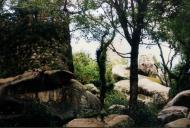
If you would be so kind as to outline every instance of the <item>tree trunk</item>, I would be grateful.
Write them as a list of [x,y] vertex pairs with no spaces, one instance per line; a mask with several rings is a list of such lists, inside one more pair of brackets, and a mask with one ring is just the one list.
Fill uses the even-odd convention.
[[131,48],[131,60],[130,65],[131,63],[130,70],[130,95],[129,104],[129,108],[130,112],[134,112],[132,111],[136,108],[137,104],[138,88],[138,56],[139,46],[137,42],[136,44],[132,45]]
[[105,79],[106,67],[105,63],[106,61],[106,52],[104,50],[106,49],[99,48],[101,49],[97,50],[97,61],[99,69],[99,78],[101,85],[100,97],[101,105],[101,109],[103,109],[104,105],[104,101],[106,90],[106,77]]
[[69,20],[69,16],[67,16],[69,15],[65,16],[65,21],[63,22],[64,24],[65,32],[64,30],[65,34],[65,38],[64,36],[65,40],[64,40],[67,45],[67,47],[65,55],[68,59],[67,61],[66,59],[66,61],[69,71],[74,72],[74,68],[73,61],[72,53],[71,40],[70,30],[69,26],[70,22]]

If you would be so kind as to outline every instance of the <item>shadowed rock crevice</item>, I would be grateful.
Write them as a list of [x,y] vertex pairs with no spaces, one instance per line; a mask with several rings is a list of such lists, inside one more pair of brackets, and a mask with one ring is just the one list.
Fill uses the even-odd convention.
[[0,126],[5,126],[3,125],[10,121],[11,122],[10,126],[14,126],[18,124],[17,126],[50,126],[54,124],[53,126],[61,126],[69,121],[74,118],[79,117],[83,117],[97,115],[100,110],[100,102],[98,98],[94,95],[86,90],[81,83],[73,79],[74,78],[74,74],[68,71],[62,70],[52,70],[46,71],[37,70],[33,71],[29,71],[17,76],[4,79],[0,79],[0,87],[1,91],[0,100]]

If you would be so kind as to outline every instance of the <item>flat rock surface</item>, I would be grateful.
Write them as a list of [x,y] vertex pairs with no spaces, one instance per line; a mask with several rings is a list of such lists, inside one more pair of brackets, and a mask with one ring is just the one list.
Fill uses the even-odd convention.
[[[156,93],[158,93],[162,95],[165,99],[168,99],[169,87],[166,87],[162,85],[157,83],[150,80],[145,77],[140,76],[139,79],[139,83],[138,81],[139,89],[142,91],[138,92],[145,95],[149,94],[147,95],[152,95]],[[125,93],[129,93],[130,89],[130,81],[128,80],[122,80],[114,84],[115,86],[114,85],[114,90],[115,90]]]
[[66,123],[66,127],[121,127],[130,126],[134,125],[134,121],[127,115],[123,115],[111,114],[113,115],[109,115],[106,117],[104,119],[105,122],[101,122],[101,121],[95,118],[81,118],[75,119],[71,121],[67,124]]
[[166,128],[189,128],[190,126],[190,119],[185,118],[181,118],[183,119],[180,119],[173,121],[169,123],[164,126]]
[[190,99],[190,90],[185,90],[187,91],[183,91],[179,93],[169,102],[167,104],[165,107],[166,108],[172,106],[184,106],[190,108],[190,101],[189,103]]

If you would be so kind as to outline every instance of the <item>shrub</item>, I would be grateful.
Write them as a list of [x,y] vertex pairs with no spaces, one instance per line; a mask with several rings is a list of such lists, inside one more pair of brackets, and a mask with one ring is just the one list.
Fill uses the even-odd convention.
[[74,69],[76,77],[76,79],[80,81],[80,82],[84,84],[91,83],[93,81],[94,81],[98,80],[99,76],[98,72],[98,68],[96,62],[92,59],[90,58],[88,54],[82,53],[76,53],[75,55],[74,53],[73,59]]
[[176,65],[172,71],[175,76],[177,76],[177,79],[172,79],[171,85],[170,85],[171,87],[169,96],[172,98],[173,97],[178,93],[184,90],[186,90],[190,89],[190,75],[188,73],[189,67],[187,63],[184,63],[180,62],[180,63]]
[[[84,53],[77,53],[73,55],[73,60],[75,75],[76,75],[76,79],[80,81],[80,82],[84,84],[93,83],[98,83],[99,85],[98,79],[99,81],[99,71],[96,61],[89,57],[89,55]],[[114,81],[113,82],[112,71],[112,65],[108,63],[106,63],[106,72],[105,76],[106,76],[107,83],[113,83]]]
[[106,63],[106,72],[105,76],[106,76],[107,83],[111,84],[115,82],[112,74],[112,64],[110,63]]
[[116,104],[123,105],[127,106],[128,104],[127,96],[126,96],[123,94],[117,91],[111,91],[107,93],[105,100],[105,108],[107,109],[112,105]]

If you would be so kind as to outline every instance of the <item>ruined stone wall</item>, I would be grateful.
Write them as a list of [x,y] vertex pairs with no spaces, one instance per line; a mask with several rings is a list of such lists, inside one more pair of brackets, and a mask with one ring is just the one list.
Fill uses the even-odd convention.
[[46,70],[55,69],[61,69],[73,71],[72,52],[70,42],[70,38],[69,23],[66,18],[61,21],[55,21],[57,22],[49,21],[44,21],[37,19],[31,18],[28,16],[33,14],[29,14],[25,16],[20,17],[20,15],[16,16],[16,20],[12,21],[5,18],[5,19],[0,20],[0,48],[1,46],[0,55],[0,77],[8,77],[17,75],[22,73],[25,71],[34,69],[39,68]]

